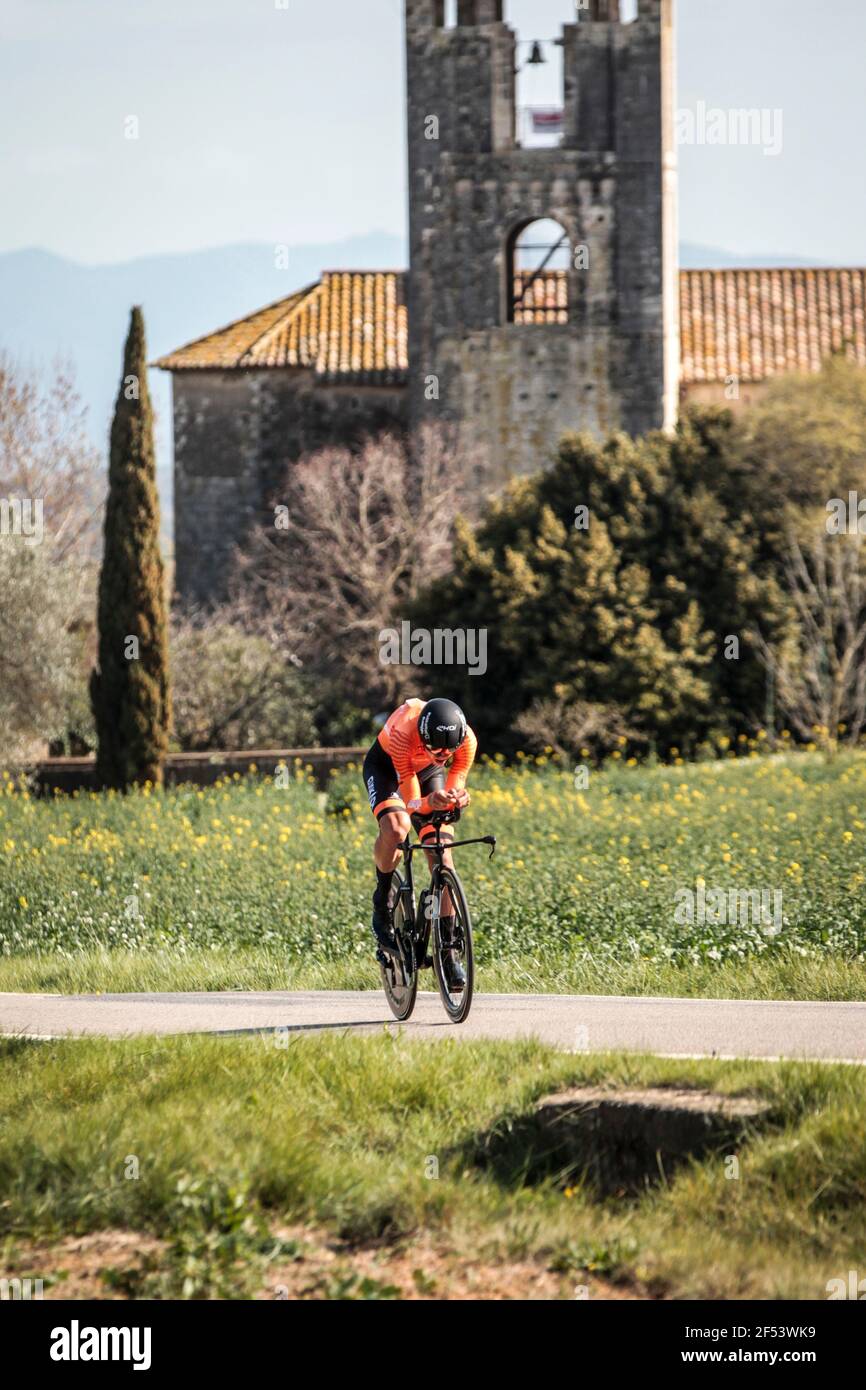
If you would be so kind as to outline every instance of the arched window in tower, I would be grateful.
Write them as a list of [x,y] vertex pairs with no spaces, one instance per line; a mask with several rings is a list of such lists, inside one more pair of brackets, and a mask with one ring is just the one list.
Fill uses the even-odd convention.
[[519,324],[550,323],[567,324],[569,304],[569,275],[572,253],[569,234],[561,224],[553,219],[547,218],[533,221],[518,227],[510,238],[507,257],[508,321]]

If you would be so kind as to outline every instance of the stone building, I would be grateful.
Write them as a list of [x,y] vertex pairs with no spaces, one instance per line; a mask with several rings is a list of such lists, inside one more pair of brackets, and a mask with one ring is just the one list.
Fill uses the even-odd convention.
[[446,29],[444,0],[406,0],[410,255],[409,271],[330,271],[317,283],[160,359],[173,376],[176,586],[182,599],[207,602],[223,595],[235,547],[280,494],[292,462],[324,444],[353,444],[386,428],[412,429],[426,419],[455,422],[486,452],[489,487],[545,464],[565,429],[644,431],[673,425],[682,399],[743,401],[780,370],[816,370],[831,350],[847,350],[866,366],[866,272],[859,270],[677,271],[672,0],[639,0],[636,20],[620,22],[618,0],[590,0],[562,30],[563,88],[560,142],[547,148],[528,148],[517,133],[515,35],[503,18],[502,0],[458,0],[456,26]]
[[224,597],[235,550],[256,523],[263,520],[274,496],[288,503],[281,490],[291,463],[326,444],[356,445],[364,436],[406,427],[407,325],[404,275],[397,272],[329,272],[321,281],[161,359],[157,364],[173,373],[175,589],[183,601],[206,603]]

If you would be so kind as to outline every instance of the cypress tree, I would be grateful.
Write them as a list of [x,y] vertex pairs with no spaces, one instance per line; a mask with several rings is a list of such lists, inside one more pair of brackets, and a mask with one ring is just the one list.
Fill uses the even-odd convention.
[[146,782],[160,784],[170,721],[166,609],[163,563],[159,543],[159,504],[157,495],[152,409],[147,385],[145,331],[141,308],[132,309],[110,439],[109,480],[98,601],[98,667],[91,675],[91,698],[98,737],[97,778],[101,786],[121,788]]

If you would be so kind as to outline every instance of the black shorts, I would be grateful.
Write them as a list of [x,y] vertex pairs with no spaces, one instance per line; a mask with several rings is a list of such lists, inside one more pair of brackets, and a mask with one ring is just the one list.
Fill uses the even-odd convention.
[[[362,773],[372,812],[377,819],[389,810],[406,810],[405,803],[399,793],[399,777],[390,755],[386,753],[377,739],[366,755]],[[447,776],[446,769],[438,764],[432,763],[417,774],[422,796],[426,796],[435,791],[444,790]],[[428,822],[429,817],[412,814],[412,823],[417,832]]]

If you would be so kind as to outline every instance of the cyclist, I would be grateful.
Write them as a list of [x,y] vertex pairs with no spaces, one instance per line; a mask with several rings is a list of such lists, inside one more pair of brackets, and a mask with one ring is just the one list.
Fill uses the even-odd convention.
[[[471,800],[464,784],[476,754],[477,741],[460,708],[452,701],[438,697],[427,702],[411,697],[391,714],[365,758],[363,775],[372,811],[378,823],[378,836],[373,849],[377,880],[373,900],[372,928],[381,952],[395,950],[392,907],[389,901],[393,872],[400,860],[400,848],[414,825],[422,842],[436,835],[429,818],[436,811],[460,812]],[[456,951],[445,951],[443,958],[448,987],[457,993],[466,981]],[[440,922],[444,944],[451,940],[456,924],[449,894],[441,906]],[[445,826],[441,837],[454,839]],[[443,861],[451,867],[451,855],[447,854]],[[432,869],[434,856],[427,856]]]

